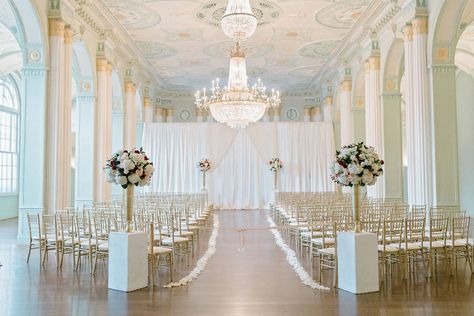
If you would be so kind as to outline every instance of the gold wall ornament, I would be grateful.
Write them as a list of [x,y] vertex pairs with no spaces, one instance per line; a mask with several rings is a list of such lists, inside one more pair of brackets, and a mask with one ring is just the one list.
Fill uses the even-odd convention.
[[437,47],[435,51],[435,59],[439,61],[445,61],[449,60],[449,48],[445,47]]
[[55,18],[51,18],[48,22],[49,36],[55,36],[64,37],[65,25],[64,21],[60,20],[62,19]]
[[96,61],[96,71],[99,72],[105,72],[107,70],[107,66],[108,62],[105,58],[97,58]]
[[404,26],[403,30],[404,36],[404,40],[407,41],[412,41],[413,39],[413,28],[411,24],[408,24]]
[[391,79],[387,79],[385,82],[385,90],[390,91],[391,91],[395,90],[396,86],[396,85],[395,81]]
[[67,44],[71,44],[72,42],[74,32],[73,31],[72,29],[69,25],[65,27],[64,32],[64,43]]
[[350,80],[344,80],[342,84],[342,90],[345,91],[351,91],[352,89],[352,81]]
[[372,70],[380,70],[380,57],[378,56],[371,56],[369,59],[369,69]]
[[413,31],[413,35],[422,34],[426,34],[428,33],[427,24],[427,17],[416,17],[416,18],[412,20]]

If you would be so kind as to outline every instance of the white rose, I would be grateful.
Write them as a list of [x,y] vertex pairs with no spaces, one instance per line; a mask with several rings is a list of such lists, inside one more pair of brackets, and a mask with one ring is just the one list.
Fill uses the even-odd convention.
[[127,184],[128,182],[127,177],[125,176],[119,176],[117,180],[118,184],[122,186]]
[[146,166],[144,171],[146,176],[151,176],[152,174],[155,170],[154,166],[151,164],[149,164]]
[[131,156],[132,160],[137,164],[141,164],[145,162],[144,157],[144,155],[139,153],[133,153]]
[[133,184],[137,184],[135,183],[139,182],[140,178],[139,176],[135,174],[132,174],[128,176],[128,181]]
[[127,174],[128,174],[131,169],[132,171],[135,167],[135,164],[129,159],[124,159],[119,166],[120,168],[124,169],[124,173]]
[[364,173],[364,174],[361,179],[363,183],[368,184],[372,183],[372,182],[374,178],[372,173],[368,172],[369,173]]
[[350,173],[355,175],[361,173],[363,169],[360,165],[356,164],[349,164],[348,167],[348,169]]

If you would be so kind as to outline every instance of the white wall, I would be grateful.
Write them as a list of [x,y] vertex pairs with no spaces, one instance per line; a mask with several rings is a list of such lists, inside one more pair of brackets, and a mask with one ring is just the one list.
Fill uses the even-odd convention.
[[466,209],[471,216],[474,215],[474,166],[473,162],[474,152],[474,92],[474,78],[470,75],[460,70],[456,78],[457,106],[458,149],[460,204],[462,209]]

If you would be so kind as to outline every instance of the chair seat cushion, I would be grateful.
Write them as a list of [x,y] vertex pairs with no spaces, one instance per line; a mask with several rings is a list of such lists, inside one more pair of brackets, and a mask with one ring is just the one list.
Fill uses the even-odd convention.
[[335,255],[336,251],[335,248],[329,247],[331,248],[323,248],[318,250],[319,253],[327,255]]
[[153,249],[153,254],[160,254],[158,255],[172,253],[172,249],[171,248],[156,246],[154,246]]
[[[189,239],[188,238],[180,237],[174,237],[174,243],[184,243],[189,241]],[[164,237],[166,238],[163,238],[161,242],[162,242],[163,245],[172,245],[173,243],[173,242],[172,238],[168,237]]]
[[[385,245],[385,252],[398,252],[399,250],[398,246],[392,245],[394,244],[388,244],[390,245]],[[384,250],[384,245],[378,245],[378,250],[379,252],[383,252]]]

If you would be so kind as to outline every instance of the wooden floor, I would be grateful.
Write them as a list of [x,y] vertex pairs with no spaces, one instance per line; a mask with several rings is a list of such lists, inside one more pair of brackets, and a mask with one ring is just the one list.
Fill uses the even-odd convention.
[[[61,271],[57,271],[55,260],[51,256],[46,268],[40,268],[37,253],[31,258],[30,265],[26,264],[27,247],[16,245],[16,220],[0,222],[0,261],[4,265],[0,269],[0,315],[194,315],[262,315],[474,315],[474,298],[473,277],[463,265],[459,267],[457,276],[451,277],[442,271],[428,281],[422,275],[407,282],[393,275],[378,294],[355,295],[335,289],[325,292],[319,292],[303,285],[286,261],[283,253],[275,243],[271,232],[264,230],[250,231],[245,234],[245,247],[239,251],[242,238],[232,229],[268,226],[265,211],[219,211],[220,229],[217,241],[217,251],[202,274],[191,284],[180,288],[168,289],[158,287],[136,291],[128,294],[107,289],[107,274],[105,265],[99,266],[96,277],[90,277],[86,266],[75,274],[68,263]],[[181,262],[178,274],[183,276],[192,268]],[[200,253],[205,252],[205,233],[201,239]],[[167,273],[162,272],[160,283],[166,283]],[[324,279],[327,286],[331,281],[329,271]]]

